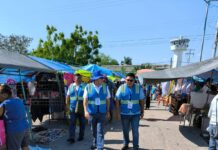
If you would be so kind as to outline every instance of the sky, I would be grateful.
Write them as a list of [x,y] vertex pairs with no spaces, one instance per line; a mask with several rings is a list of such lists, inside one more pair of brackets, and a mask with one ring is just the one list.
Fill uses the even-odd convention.
[[[59,32],[64,32],[66,37],[69,37],[70,33],[73,32],[76,25],[81,25],[86,31],[98,31],[100,43],[102,44],[101,52],[121,62],[126,57],[132,58],[132,63],[136,65],[144,63],[165,64],[170,64],[170,60],[174,53],[170,49],[170,40],[182,36],[190,40],[188,49],[193,51],[195,55],[190,55],[190,63],[197,62],[200,60],[200,55],[204,23],[206,12],[206,3],[202,0],[115,0],[32,0],[2,0],[0,12],[0,33],[7,36],[12,34],[19,35],[23,35],[34,38],[29,48],[31,50],[37,48],[39,38],[46,39],[46,25],[52,25],[56,27]],[[202,60],[208,59],[212,57],[212,51],[216,30],[216,23],[218,20],[218,1],[212,1],[209,9],[204,47],[202,56]],[[185,51],[183,58],[183,65],[188,64],[188,58],[186,54],[189,51]]]

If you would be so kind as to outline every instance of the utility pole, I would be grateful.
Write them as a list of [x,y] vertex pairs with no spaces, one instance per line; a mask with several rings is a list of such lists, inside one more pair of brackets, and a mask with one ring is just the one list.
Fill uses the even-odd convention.
[[203,35],[201,48],[200,59],[200,63],[202,60],[202,56],[204,45],[205,35],[207,22],[208,14],[210,3],[212,1],[218,1],[218,0],[204,0],[206,3],[207,4],[206,9],[206,13],[204,25]]
[[173,61],[171,56],[170,63],[170,68],[172,68],[172,65]]
[[205,36],[206,28],[207,20],[208,16],[208,12],[210,3],[210,0],[204,0],[206,3],[207,4],[206,9],[206,13],[204,25],[203,35],[201,48],[200,59],[200,63],[202,60],[202,56],[204,45]]
[[192,49],[188,49],[190,50],[186,53],[185,54],[187,57],[187,63],[189,64],[191,60],[191,56],[194,56],[194,50]]
[[213,49],[213,58],[217,57],[216,56],[216,53],[218,41],[218,20],[217,23],[217,30],[215,35],[215,39]]

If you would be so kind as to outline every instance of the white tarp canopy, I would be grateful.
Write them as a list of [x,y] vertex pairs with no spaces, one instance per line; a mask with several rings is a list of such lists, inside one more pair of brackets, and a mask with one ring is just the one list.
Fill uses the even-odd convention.
[[138,75],[140,82],[144,80],[142,79],[151,80],[159,80],[164,81],[176,79],[180,78],[184,78],[191,77],[193,76],[202,74],[213,70],[214,69],[218,68],[218,57],[215,58],[206,60],[201,62],[195,63],[177,68],[168,69],[164,70],[149,72],[142,73],[138,74]]

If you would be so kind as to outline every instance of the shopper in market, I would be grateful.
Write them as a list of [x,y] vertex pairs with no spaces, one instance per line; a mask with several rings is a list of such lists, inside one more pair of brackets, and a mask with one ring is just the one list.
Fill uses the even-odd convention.
[[27,118],[27,116],[24,104],[22,99],[16,98],[12,98],[12,93],[11,88],[7,85],[0,85],[0,103],[1,101],[0,108],[0,116],[4,116],[3,117],[5,123],[6,131],[6,135],[7,143],[6,141],[7,146],[7,150],[20,150],[21,147],[22,149],[23,150],[28,150],[29,140],[29,124]]
[[130,126],[131,124],[133,139],[133,150],[138,150],[139,148],[139,124],[140,118],[143,118],[144,114],[144,98],[145,98],[144,94],[143,89],[139,84],[135,83],[135,75],[132,73],[128,73],[126,76],[126,83],[120,86],[117,92],[116,93],[116,105],[118,110],[120,110],[121,119],[123,131],[124,139],[124,145],[122,149],[123,150],[128,150],[129,148],[129,143],[130,141],[129,136],[129,132]]
[[113,116],[113,112],[115,105],[114,99],[115,95],[114,91],[115,89],[115,84],[106,77],[108,76],[105,76],[103,80],[104,83],[102,84],[106,84],[106,87],[107,85],[111,96],[110,99],[110,110],[109,108],[110,114],[110,119],[107,121],[112,122]]
[[93,75],[91,79],[93,82],[87,85],[84,91],[84,96],[83,94],[84,100],[84,105],[85,117],[90,120],[88,121],[90,122],[93,136],[93,142],[91,146],[91,149],[103,150],[104,144],[104,124],[105,120],[110,118],[110,93],[107,85],[103,83],[104,76],[102,75],[100,71],[98,71],[93,73]]
[[67,92],[66,101],[67,104],[66,105],[68,108],[70,112],[70,121],[69,134],[69,138],[66,140],[71,144],[75,142],[75,134],[77,119],[79,122],[79,128],[80,128],[79,132],[78,141],[82,141],[84,139],[85,125],[85,121],[83,103],[83,97],[85,85],[86,84],[82,83],[82,76],[79,74],[75,74],[75,82],[70,85]]

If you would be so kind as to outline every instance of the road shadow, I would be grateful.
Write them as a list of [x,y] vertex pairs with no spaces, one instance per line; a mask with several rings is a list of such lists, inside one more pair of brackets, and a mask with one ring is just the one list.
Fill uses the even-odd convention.
[[141,149],[144,150],[165,150],[163,149]]
[[113,139],[114,140],[110,139],[105,139],[104,143],[105,141],[105,144],[114,144],[112,145],[116,144],[115,145],[119,144],[123,144],[123,140],[119,140],[115,139],[117,140]]
[[180,116],[178,115],[174,115],[165,120],[166,121],[180,121]]
[[165,119],[153,118],[143,118],[143,120],[155,122],[153,121],[167,121]]
[[118,149],[111,148],[107,147],[104,147],[104,150],[120,150]]
[[[121,149],[117,149],[106,147],[104,147],[104,150],[119,150]],[[149,149],[139,148],[139,150],[164,150],[162,149]],[[132,150],[134,148],[130,147],[129,146],[129,150]]]
[[152,121],[150,122],[159,121],[180,121],[180,116],[174,116],[176,115],[172,116],[167,119],[153,118],[145,118],[142,120]]
[[180,133],[187,139],[193,143],[199,146],[200,147],[207,147],[208,145],[200,135],[201,131],[199,128],[194,127],[184,126],[180,125],[179,128]]
[[149,127],[151,126],[147,125],[139,124],[140,127]]
[[165,150],[163,149],[139,149],[142,150]]
[[105,124],[105,132],[122,132],[122,128],[121,121],[114,121],[116,120],[113,121],[110,123]]
[[[120,150],[120,148],[114,149],[115,148],[104,147],[104,150]],[[139,148],[139,150],[165,150],[163,149],[151,149]],[[129,150],[133,150],[133,147],[129,147]]]
[[155,107],[157,108],[144,109],[146,110],[155,111],[168,111],[168,110],[164,108],[162,109],[163,108],[159,108]]
[[[139,150],[149,150],[151,149],[139,148]],[[134,147],[130,147],[130,150],[134,149],[132,148]],[[153,150],[153,149],[152,148],[152,150]]]

